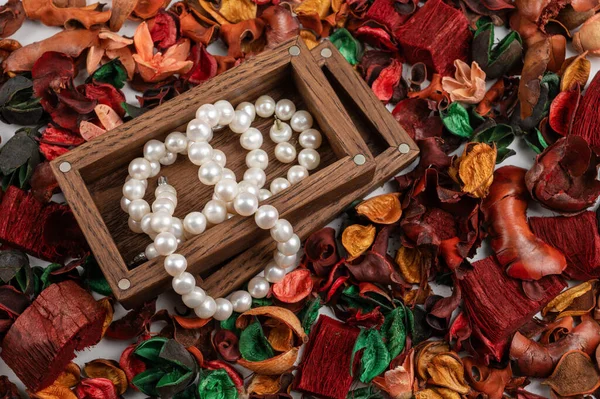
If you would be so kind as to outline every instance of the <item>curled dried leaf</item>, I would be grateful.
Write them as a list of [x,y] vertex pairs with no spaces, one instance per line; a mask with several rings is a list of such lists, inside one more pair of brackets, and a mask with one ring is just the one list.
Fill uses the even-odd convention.
[[242,366],[258,374],[271,375],[280,375],[292,369],[297,359],[299,348],[295,347],[288,351],[271,358],[265,360],[253,362],[240,358],[237,363]]
[[407,283],[414,284],[420,283],[425,272],[429,267],[431,265],[432,259],[431,253],[419,247],[412,248],[402,246],[404,247],[399,248],[396,255],[395,260],[399,267],[403,278]]
[[416,359],[416,367],[417,373],[419,377],[422,381],[426,381],[428,377],[427,365],[429,364],[434,357],[441,353],[447,353],[450,349],[449,345],[443,341],[428,341],[421,346],[417,354]]
[[299,337],[301,342],[306,342],[308,338],[299,320],[294,313],[287,309],[274,306],[265,306],[252,309],[240,315],[236,321],[236,327],[242,329],[246,327],[258,316],[274,319],[287,325],[293,330],[297,337]]
[[98,3],[83,7],[71,7],[65,8],[57,7],[52,0],[23,0],[23,6],[28,18],[34,20],[38,20],[48,26],[64,26],[68,28],[74,28],[82,26],[89,30],[93,26],[98,26],[107,22],[111,16],[111,10],[102,11],[102,6]]
[[342,234],[342,244],[350,256],[348,260],[354,259],[362,254],[372,245],[375,238],[376,228],[372,225],[365,226],[356,224],[347,227]]
[[568,316],[575,316],[571,314],[563,314],[564,311],[571,306],[576,299],[583,296],[592,290],[596,281],[597,280],[592,280],[577,285],[561,293],[548,303],[542,311],[542,316],[545,316],[549,313],[558,313],[557,318]]
[[294,337],[292,329],[287,325],[283,323],[277,323],[269,332],[267,339],[275,351],[282,352],[288,351],[293,348],[294,341]]
[[467,394],[470,390],[469,385],[465,382],[463,365],[458,355],[452,352],[441,353],[432,358],[430,363],[427,366],[427,371],[430,377],[431,382],[436,385],[448,388],[460,394]]
[[365,200],[356,206],[356,210],[359,215],[366,216],[371,221],[378,224],[392,224],[397,222],[400,218],[402,214],[401,204],[399,199],[400,193],[391,193],[389,194],[384,194]]
[[554,392],[561,396],[574,396],[591,394],[600,387],[600,374],[588,355],[581,351],[575,350],[566,353],[560,360],[552,374],[543,384],[548,385],[552,388]]
[[110,380],[115,387],[118,394],[121,395],[128,389],[128,381],[125,372],[121,369],[116,361],[107,359],[97,359],[85,364],[83,370],[88,378],[104,378]]
[[102,335],[103,337],[113,320],[114,312],[111,299],[109,297],[105,297],[96,302],[105,310],[105,318],[104,323],[102,329]]
[[573,36],[573,46],[577,52],[582,53],[588,51],[590,55],[600,56],[600,14],[595,14],[593,17],[589,18]]
[[560,87],[561,91],[567,91],[575,87],[577,84],[583,88],[588,81],[591,69],[591,62],[586,59],[587,51],[578,56],[567,59],[564,63],[562,68],[561,85]]
[[461,185],[461,190],[477,198],[483,198],[487,196],[490,187],[493,181],[493,176],[497,153],[496,147],[483,143],[468,143],[465,147],[462,155],[454,160],[453,164],[449,170],[449,174],[455,181]]

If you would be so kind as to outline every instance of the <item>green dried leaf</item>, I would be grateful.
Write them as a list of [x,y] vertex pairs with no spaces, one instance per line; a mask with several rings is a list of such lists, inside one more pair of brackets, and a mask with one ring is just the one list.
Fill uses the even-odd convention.
[[40,98],[33,98],[33,81],[23,76],[18,75],[5,82],[0,89],[0,120],[7,124],[30,125],[38,122],[41,118],[43,114],[43,110],[40,104]]
[[134,376],[132,380],[132,384],[140,391],[145,394],[152,397],[158,397],[158,393],[156,389],[156,385],[162,377],[164,373],[157,369],[147,369],[141,373]]
[[15,179],[18,179],[18,186],[22,188],[27,184],[36,166],[40,163],[41,159],[39,152],[39,146],[34,137],[37,133],[37,130],[30,128],[24,128],[18,130],[12,138],[8,140],[4,146],[0,150],[0,174],[3,175],[2,180],[3,189],[5,190],[9,184],[15,184]]
[[348,399],[385,399],[386,397],[379,389],[372,385],[366,386],[368,387],[359,388],[349,392],[346,397]]
[[541,133],[536,127],[533,131],[523,137],[528,147],[532,149],[536,154],[541,154],[548,145]]
[[243,330],[240,335],[239,344],[239,351],[244,359],[250,361],[262,361],[271,358],[275,355],[273,349],[264,334],[262,327],[258,321],[255,321]]
[[298,317],[301,321],[302,327],[307,334],[309,334],[312,326],[315,322],[318,317],[319,313],[319,309],[321,308],[322,304],[321,298],[318,296],[308,302],[299,314]]
[[84,280],[89,288],[93,291],[106,296],[111,296],[112,292],[111,288],[99,267],[93,256],[89,256],[86,260],[83,266],[85,271],[84,274]]
[[238,399],[238,393],[235,385],[225,370],[220,369],[210,371],[204,370],[200,373],[198,388],[198,392],[201,399]]
[[17,274],[21,270],[29,267],[29,260],[26,254],[20,251],[16,250],[7,250],[3,251],[0,251],[0,279],[6,284],[10,282]]
[[40,279],[43,285],[43,289],[45,289],[53,283],[51,280],[51,273],[56,270],[60,269],[64,266],[63,265],[56,263],[52,263],[45,267]]
[[251,308],[256,308],[261,307],[274,305],[272,299],[266,298],[253,298]]
[[441,116],[443,123],[449,131],[453,134],[463,138],[470,139],[473,133],[473,128],[471,127],[469,113],[466,108],[462,106],[459,102],[452,102],[447,110],[441,113]]
[[480,25],[474,35],[472,46],[472,57],[486,73],[487,77],[492,79],[499,78],[516,66],[522,61],[523,51],[522,41],[518,32],[512,31],[507,35],[496,45],[494,45],[495,40],[493,23],[489,22]]
[[507,158],[517,153],[508,147],[514,140],[515,135],[511,126],[504,124],[499,124],[488,127],[479,132],[473,137],[473,141],[485,143],[489,145],[496,144],[497,152],[496,165],[502,162]]
[[392,359],[401,354],[405,347],[407,334],[412,332],[414,324],[410,310],[401,305],[386,316],[384,323],[380,330],[384,338],[387,349]]
[[119,59],[116,58],[103,65],[94,72],[92,76],[92,80],[99,82],[107,83],[119,89],[123,88],[127,79],[127,72],[125,68]]
[[125,110],[126,114],[130,116],[131,118],[135,118],[143,114],[148,111],[149,111],[149,109],[133,105],[126,102],[122,102],[121,105],[124,110]]
[[372,329],[362,329],[355,343],[350,364],[351,369],[354,362],[354,358],[357,352],[364,349],[361,356],[359,372],[359,380],[364,383],[369,383],[377,376],[385,371],[389,365],[391,358],[389,353],[378,330]]
[[361,50],[361,46],[359,41],[355,39],[347,29],[342,28],[336,30],[329,38],[332,43],[340,52],[348,62],[352,65],[358,64],[360,56]]
[[220,328],[222,329],[231,331],[239,337],[240,331],[236,326],[236,321],[240,314],[241,313],[233,312],[231,316],[227,319],[220,322]]
[[160,356],[161,350],[164,345],[168,340],[166,337],[154,337],[147,340],[143,341],[138,345],[134,351],[134,354],[139,357],[145,362],[154,363],[163,363]]

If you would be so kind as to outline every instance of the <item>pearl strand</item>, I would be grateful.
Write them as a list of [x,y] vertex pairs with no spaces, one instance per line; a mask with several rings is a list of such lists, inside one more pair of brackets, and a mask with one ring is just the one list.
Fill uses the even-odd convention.
[[[225,320],[234,312],[243,312],[251,308],[252,298],[264,298],[270,290],[270,283],[280,282],[286,275],[286,268],[295,265],[301,242],[286,219],[280,219],[276,208],[269,205],[258,206],[260,202],[302,180],[308,176],[309,171],[318,167],[320,160],[317,150],[322,142],[321,134],[312,128],[313,118],[307,111],[297,111],[292,101],[286,99],[276,102],[270,96],[261,96],[254,104],[243,102],[234,110],[230,103],[224,100],[201,106],[196,113],[196,118],[188,124],[185,135],[178,132],[169,133],[164,143],[151,139],[144,147],[144,158],[136,158],[130,163],[128,181],[124,184],[121,206],[130,216],[129,225],[132,231],[147,234],[155,241],[144,250],[148,259],[165,255],[164,268],[173,278],[173,289],[182,296],[183,303],[193,309],[198,317]],[[235,291],[228,299],[222,298],[213,299],[195,284],[195,278],[187,271],[187,260],[181,255],[175,253],[178,245],[187,238],[204,232],[208,227],[223,222],[234,212],[246,217],[254,215],[256,224],[262,229],[268,229],[277,246],[273,259],[264,269],[264,277],[255,277],[248,282],[248,291]],[[143,199],[149,177],[155,177],[160,171],[160,165],[169,165],[175,162],[178,154],[187,154],[191,162],[200,166],[198,176],[201,183],[215,186],[213,199],[206,204],[203,211],[187,214],[183,221],[173,216],[177,203],[177,191],[160,177],[152,207]],[[280,177],[273,180],[269,190],[262,188],[266,183],[265,169],[268,165],[268,155],[261,149],[263,138],[259,130],[250,127],[256,115],[266,118],[274,115],[277,119],[270,132],[270,138],[276,143],[275,156],[280,162],[291,163],[296,157],[296,150],[288,141],[294,131],[301,132],[299,142],[303,149],[298,156],[298,164],[288,170],[287,179]],[[226,155],[210,146],[214,131],[226,125],[240,136],[240,145],[249,152],[245,160],[248,167],[241,182],[237,184],[235,174],[226,167]]]

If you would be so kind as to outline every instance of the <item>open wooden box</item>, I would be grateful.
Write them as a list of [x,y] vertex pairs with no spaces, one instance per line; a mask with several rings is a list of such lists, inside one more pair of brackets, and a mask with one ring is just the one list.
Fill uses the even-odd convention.
[[[306,206],[303,212],[290,220],[300,238],[304,240],[312,233],[323,227],[342,212],[354,201],[363,197],[390,179],[415,160],[419,153],[419,148],[374,94],[364,81],[330,42],[324,42],[311,51],[340,100],[374,156],[376,164],[375,175],[369,183],[359,186],[349,194],[339,196],[325,204],[312,203]],[[222,297],[241,287],[252,277],[260,272],[272,258],[276,246],[268,239],[264,239],[244,252],[231,258],[212,274],[201,274],[197,280],[203,279],[202,287],[213,297]]]
[[[371,183],[375,170],[375,163],[369,149],[316,61],[300,39],[294,39],[259,55],[137,118],[77,148],[52,162],[51,166],[87,240],[117,299],[128,308],[154,297],[170,286],[171,278],[164,270],[162,256],[131,268],[132,260],[151,242],[147,236],[131,233],[127,225],[127,216],[120,208],[121,189],[127,175],[127,166],[131,160],[142,155],[143,145],[152,138],[162,140],[171,131],[183,131],[200,105],[225,99],[236,105],[243,101],[255,101],[260,95],[267,94],[276,99],[291,98],[299,109],[307,109],[314,117],[315,123],[326,139],[320,150],[321,166],[306,179],[264,202],[275,206],[283,217],[290,220],[300,220],[306,206],[320,207]],[[177,250],[188,259],[188,270],[195,274],[211,273],[216,266],[267,237],[268,233],[257,228],[253,219],[236,216],[183,243]],[[193,210],[199,211],[212,195],[212,187],[203,186],[197,179],[197,167],[182,157],[175,164],[162,168],[161,172],[178,191],[179,203],[175,216],[183,216]],[[239,144],[239,136],[226,129],[216,134],[211,144],[227,154],[227,164],[241,180],[246,152]],[[266,171],[268,181],[285,174],[289,166],[277,162],[272,155],[274,144],[267,138],[262,148],[269,153],[271,160]],[[274,120],[257,118],[253,125],[266,135]],[[151,199],[157,177],[148,181],[147,200]]]

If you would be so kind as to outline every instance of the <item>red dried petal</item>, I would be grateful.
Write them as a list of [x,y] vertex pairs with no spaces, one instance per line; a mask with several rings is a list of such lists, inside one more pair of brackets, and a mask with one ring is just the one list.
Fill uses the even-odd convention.
[[213,338],[213,344],[215,348],[224,360],[230,362],[234,362],[238,360],[241,356],[238,345],[238,337],[231,331],[222,329],[215,334]]
[[72,58],[61,53],[50,51],[52,52],[46,52],[36,61],[31,70],[33,82],[34,95],[37,97],[47,98],[48,91],[59,91],[69,86],[76,74],[76,69]]
[[318,276],[323,277],[328,276],[329,268],[334,265],[339,261],[339,257],[335,237],[335,230],[332,228],[326,227],[310,235],[304,245],[305,256],[308,261],[306,266],[313,270],[313,272]]
[[550,127],[556,132],[562,136],[567,136],[571,131],[574,121],[575,114],[581,97],[579,84],[576,87],[570,90],[559,93],[552,102],[550,107],[549,120]]
[[396,87],[400,82],[402,75],[402,63],[395,59],[393,59],[391,64],[382,70],[378,77],[375,80],[372,85],[372,89],[378,99],[384,102],[389,102],[393,95]]
[[75,388],[75,393],[79,399],[117,399],[119,396],[116,388],[112,381],[106,378],[87,378],[82,380]]
[[403,15],[398,12],[395,6],[395,0],[375,0],[368,10],[364,17],[365,20],[372,20],[377,22],[386,28],[388,32],[393,33],[398,29],[409,19],[410,15]]
[[[125,116],[125,111],[121,105],[126,101],[125,96],[122,91],[107,83],[94,82],[90,84],[85,84],[85,96],[96,103],[106,105],[113,109],[121,118]],[[94,106],[90,112],[96,107]]]
[[306,269],[297,269],[287,274],[283,280],[277,283],[272,286],[273,294],[276,298],[282,302],[289,303],[296,303],[304,299],[312,292],[313,284],[310,271]]
[[153,300],[146,303],[140,307],[130,311],[125,316],[120,319],[113,321],[106,332],[106,336],[112,338],[122,340],[129,340],[137,337],[145,331],[146,327],[156,312],[156,300]]
[[172,12],[161,9],[154,18],[152,27],[151,27],[150,32],[152,40],[157,48],[161,51],[163,51],[176,44],[180,36],[180,26],[179,17]]
[[43,133],[40,139],[40,143],[44,143],[44,144],[61,146],[66,147],[70,147],[77,146],[82,144],[86,141],[81,137],[72,133],[71,131],[54,126],[48,124],[48,126]]
[[274,5],[265,9],[259,17],[265,21],[265,35],[267,43],[267,48],[273,48],[299,34],[299,24],[297,19],[292,14],[288,8]]
[[388,31],[380,27],[376,26],[370,26],[373,24],[365,24],[357,29],[354,34],[357,39],[374,47],[388,50],[393,51],[397,51],[397,45],[395,41]]
[[69,150],[68,148],[56,145],[52,145],[43,143],[41,143],[39,147],[40,152],[43,154],[46,160],[51,161],[68,152]]
[[138,374],[146,370],[146,366],[144,362],[140,359],[134,355],[134,351],[138,344],[132,344],[127,347],[122,353],[119,362],[119,366],[125,373],[130,386],[131,387],[137,390],[132,383],[133,378]]
[[217,61],[214,56],[209,53],[204,45],[200,44],[197,44],[192,47],[188,60],[193,61],[194,65],[190,71],[181,77],[194,84],[198,84],[212,78],[217,75],[217,67],[218,69]]
[[52,170],[49,162],[41,162],[35,169],[30,181],[31,191],[34,197],[39,201],[45,203],[49,202],[54,193],[59,191],[58,183]]
[[417,98],[408,98],[399,102],[391,113],[398,122],[414,140],[421,140],[432,137],[442,137],[443,125],[441,118],[437,115],[433,115],[426,100]]

